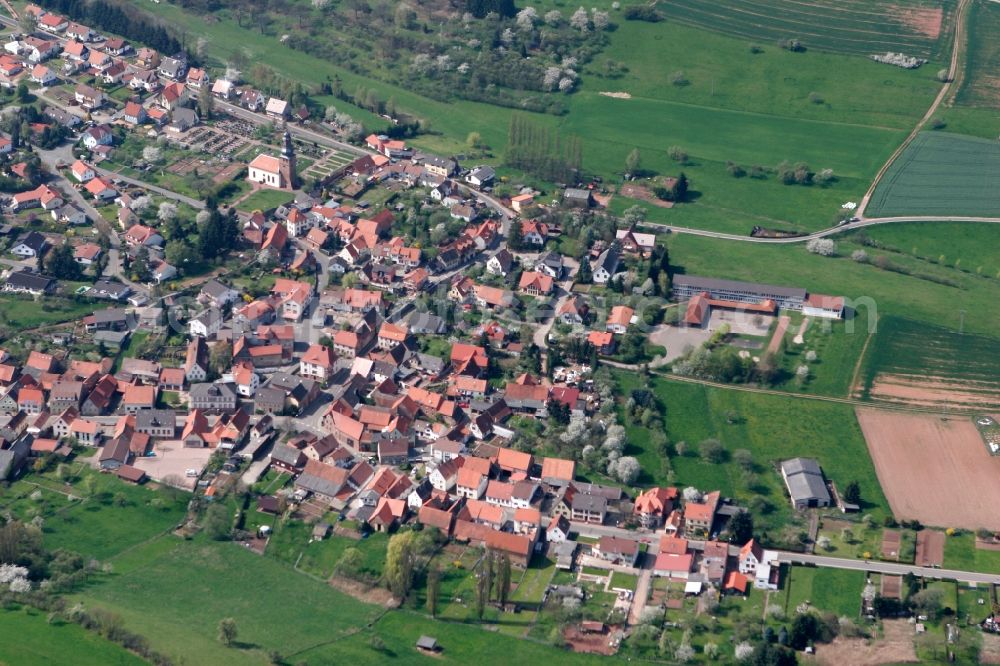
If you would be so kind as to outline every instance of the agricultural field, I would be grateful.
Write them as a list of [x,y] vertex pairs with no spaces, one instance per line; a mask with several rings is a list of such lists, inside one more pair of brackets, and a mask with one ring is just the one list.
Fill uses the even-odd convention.
[[1000,105],[1000,77],[997,72],[1000,67],[1000,40],[996,39],[1000,32],[1000,5],[990,2],[975,2],[969,9],[968,24],[969,28],[967,60],[961,86],[955,98],[956,103],[960,105],[996,110]]
[[92,633],[74,624],[58,622],[49,623],[44,612],[33,609],[20,609],[13,607],[0,611],[0,661],[13,666],[32,664],[61,664],[79,666],[140,666],[147,663],[123,648]]
[[958,409],[1000,407],[1000,341],[994,338],[957,332],[916,321],[895,317],[883,317],[866,353],[857,391],[863,397],[881,401],[898,402],[922,406]]
[[902,256],[909,256],[924,262],[927,267],[949,267],[955,270],[1000,279],[1000,255],[996,247],[1000,226],[988,223],[944,222],[915,222],[911,223],[896,223],[869,227],[859,232],[841,237],[845,241],[855,243],[869,251],[882,250]]
[[[671,455],[669,462],[674,474],[672,485],[696,487],[704,491],[716,489],[744,504],[756,504],[755,517],[760,528],[780,530],[793,516],[776,466],[781,460],[798,456],[816,457],[829,478],[842,485],[854,480],[859,482],[865,511],[880,521],[889,511],[867,452],[864,439],[850,406],[801,399],[696,385],[655,378],[650,385],[665,409],[666,431],[675,448],[683,441],[685,455]],[[643,467],[640,485],[667,484],[667,474],[659,453],[649,446],[650,432],[637,424],[626,424],[629,446],[626,455],[636,455]],[[722,463],[709,463],[698,456],[698,443],[711,438],[719,440],[727,451]],[[647,383],[645,378],[632,374],[618,373],[616,377],[623,396]],[[750,470],[745,471],[735,461],[733,455],[738,448],[751,452],[753,462]]]
[[918,520],[925,525],[971,529],[1000,529],[1000,517],[990,508],[1000,501],[1000,487],[994,482],[1000,470],[1000,459],[989,455],[972,420],[966,417],[946,417],[885,411],[866,408],[858,410],[857,415],[881,484],[897,520]]
[[867,55],[891,51],[931,59],[939,57],[948,43],[947,36],[955,2],[914,2],[904,5],[880,0],[875,2],[823,0],[806,3],[789,0],[725,0],[718,2],[703,0],[670,0],[656,6],[670,21],[714,30],[758,43],[770,44],[783,39],[799,39],[805,48],[859,55]]
[[876,189],[866,210],[868,217],[919,216],[1000,216],[1000,197],[996,175],[1000,170],[1000,145],[996,141],[944,132],[921,132],[890,167]]

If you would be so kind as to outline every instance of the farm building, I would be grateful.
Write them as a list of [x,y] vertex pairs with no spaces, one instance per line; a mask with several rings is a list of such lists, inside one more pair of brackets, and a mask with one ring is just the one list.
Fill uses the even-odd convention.
[[781,471],[794,507],[799,509],[830,506],[831,502],[830,495],[823,477],[821,469],[815,460],[808,458],[795,458],[781,462]]

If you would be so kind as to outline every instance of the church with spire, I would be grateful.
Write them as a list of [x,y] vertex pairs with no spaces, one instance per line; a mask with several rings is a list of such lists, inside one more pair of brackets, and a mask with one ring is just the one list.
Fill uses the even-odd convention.
[[290,132],[286,129],[283,136],[283,143],[280,157],[274,157],[273,155],[261,154],[254,158],[248,166],[248,181],[277,189],[293,190],[299,185],[297,176],[295,152]]

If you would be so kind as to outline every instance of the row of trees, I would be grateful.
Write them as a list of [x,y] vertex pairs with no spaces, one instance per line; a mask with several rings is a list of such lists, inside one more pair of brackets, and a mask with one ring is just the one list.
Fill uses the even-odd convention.
[[519,169],[536,177],[553,182],[576,183],[580,177],[582,162],[582,143],[578,136],[561,137],[560,132],[531,121],[525,115],[514,113],[511,117],[508,134],[508,145],[505,158],[508,166]]

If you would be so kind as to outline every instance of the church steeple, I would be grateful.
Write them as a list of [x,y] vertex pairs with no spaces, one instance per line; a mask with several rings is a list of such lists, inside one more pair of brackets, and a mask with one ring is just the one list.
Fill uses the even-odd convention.
[[281,153],[281,168],[283,172],[283,179],[286,186],[291,189],[298,187],[298,182],[296,166],[296,159],[292,139],[290,132],[286,129],[283,136],[283,143]]

